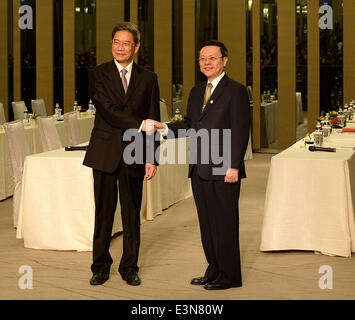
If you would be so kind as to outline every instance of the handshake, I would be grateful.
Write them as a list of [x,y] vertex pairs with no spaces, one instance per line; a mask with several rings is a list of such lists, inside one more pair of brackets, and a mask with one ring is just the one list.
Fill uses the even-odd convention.
[[143,131],[150,135],[158,131],[159,132],[163,132],[166,130],[167,126],[163,123],[150,119],[145,119],[141,128],[141,131]]

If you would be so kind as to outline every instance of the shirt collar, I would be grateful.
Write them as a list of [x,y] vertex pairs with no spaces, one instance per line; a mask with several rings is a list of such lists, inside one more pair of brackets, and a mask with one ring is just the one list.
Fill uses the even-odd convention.
[[126,69],[128,74],[130,74],[132,70],[133,63],[133,59],[130,64],[129,64],[125,67],[124,67],[117,62],[115,58],[114,61],[119,72],[121,73],[122,69]]
[[214,89],[218,84],[225,74],[225,72],[221,72],[223,73],[220,75],[211,82],[210,82],[212,85]]

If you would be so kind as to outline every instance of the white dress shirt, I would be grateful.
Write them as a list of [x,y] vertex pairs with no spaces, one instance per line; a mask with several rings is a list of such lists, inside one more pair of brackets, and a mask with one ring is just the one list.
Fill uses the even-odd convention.
[[114,59],[115,64],[118,69],[121,78],[122,80],[122,69],[126,69],[127,73],[126,74],[127,86],[129,86],[129,84],[132,72],[133,60],[132,60],[130,64],[129,64],[125,67],[124,67],[118,63],[116,59]]
[[221,74],[216,78],[212,81],[207,83],[206,88],[207,91],[207,87],[208,83],[211,83],[212,84],[211,95],[213,94],[214,90],[218,84],[225,74],[225,72],[221,72],[223,73]]

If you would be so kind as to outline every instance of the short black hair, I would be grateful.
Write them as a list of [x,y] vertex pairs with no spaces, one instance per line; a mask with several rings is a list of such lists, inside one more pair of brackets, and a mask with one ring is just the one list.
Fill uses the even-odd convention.
[[228,57],[228,51],[226,47],[222,42],[215,40],[210,40],[203,42],[199,49],[200,52],[202,48],[208,46],[215,46],[220,47],[221,52],[222,56],[222,58],[227,57]]
[[128,31],[133,34],[135,44],[137,45],[137,44],[140,40],[140,33],[138,28],[137,25],[134,24],[130,22],[121,22],[114,27],[112,31],[112,39],[113,39],[117,31],[123,31],[121,30]]

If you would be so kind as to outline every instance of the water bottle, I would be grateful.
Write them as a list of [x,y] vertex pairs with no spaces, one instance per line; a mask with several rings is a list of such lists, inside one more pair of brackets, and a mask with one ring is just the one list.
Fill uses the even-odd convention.
[[325,120],[325,126],[328,126],[329,128],[329,136],[332,132],[332,124],[331,122],[329,113],[326,113]]
[[350,111],[351,112],[350,117],[351,120],[355,120],[355,106],[352,102],[351,104]]
[[345,116],[342,109],[340,108],[339,107],[338,116],[338,125],[341,127],[345,127]]
[[58,116],[59,103],[58,105],[58,103],[55,104],[54,115],[55,120]]
[[329,137],[329,136],[331,132],[332,127],[331,127],[329,118],[329,114],[327,113],[325,118],[323,128],[322,126],[323,137],[325,138]]
[[88,108],[88,114],[93,114],[93,106],[91,98],[89,101]]
[[24,109],[24,125],[26,126],[30,125],[29,120],[29,116],[27,108],[25,111]]
[[279,99],[278,98],[278,91],[276,87],[274,93],[275,100]]
[[59,105],[59,103],[56,103],[55,107],[56,113],[57,120],[58,119],[62,118],[61,117],[61,109]]
[[349,120],[352,120],[353,109],[353,105],[351,102],[349,105],[348,112],[349,116],[348,117]]
[[322,127],[320,123],[317,123],[316,129],[314,133],[313,134],[314,138],[314,142],[315,146],[321,147],[323,142],[323,136]]
[[261,96],[262,100],[262,102],[264,102],[265,104],[266,100],[266,91],[264,90]]
[[343,110],[344,116],[346,121],[348,118],[348,106],[349,105],[345,104]]
[[73,111],[77,111],[78,104],[77,101],[74,101]]

